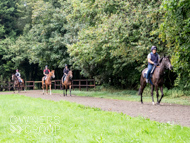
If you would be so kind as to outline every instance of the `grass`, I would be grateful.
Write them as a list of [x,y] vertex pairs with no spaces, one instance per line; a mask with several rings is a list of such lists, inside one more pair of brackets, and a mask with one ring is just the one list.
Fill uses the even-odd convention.
[[[93,89],[92,89],[89,91],[85,91],[85,89],[83,89],[83,91],[76,90],[72,90],[72,95],[81,96],[85,96],[103,98],[116,99],[121,100],[136,101],[140,102],[140,96],[138,95],[138,91],[132,90],[125,90],[107,89],[101,89],[99,88],[95,90]],[[164,96],[161,102],[168,103],[186,105],[190,105],[190,94],[188,91],[187,93],[183,91],[175,89],[170,90],[164,89]],[[150,94],[151,92],[149,87],[145,88],[143,95],[143,102],[152,102],[152,98]],[[63,94],[63,91],[61,90],[55,90],[51,91],[54,93],[58,93]],[[155,103],[157,101],[156,94],[154,91],[154,99]],[[161,95],[161,93],[158,94]],[[160,99],[160,96],[159,97]]]
[[51,143],[55,142],[82,143],[115,142],[116,143],[124,142],[128,143],[132,142],[145,143],[151,142],[152,143],[159,143],[165,142],[169,143],[178,142],[189,142],[190,138],[190,128],[186,127],[182,127],[179,125],[174,125],[166,123],[161,123],[140,117],[133,118],[122,113],[119,113],[103,111],[97,108],[86,107],[82,105],[65,101],[61,101],[57,102],[48,100],[44,100],[39,98],[33,98],[15,94],[11,95],[0,95],[0,122],[0,142],[35,142],[42,143],[46,142]]

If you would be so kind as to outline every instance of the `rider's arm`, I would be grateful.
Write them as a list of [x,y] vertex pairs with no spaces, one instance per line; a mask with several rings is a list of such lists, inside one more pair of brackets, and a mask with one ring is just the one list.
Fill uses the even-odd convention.
[[66,75],[66,71],[65,67],[63,71],[64,75]]
[[43,72],[44,75],[47,75],[45,73],[45,69]]
[[147,58],[149,63],[154,64],[153,60],[152,62],[151,59],[151,54],[148,54]]
[[153,60],[152,62],[151,59],[148,59],[148,62],[152,64],[154,64]]

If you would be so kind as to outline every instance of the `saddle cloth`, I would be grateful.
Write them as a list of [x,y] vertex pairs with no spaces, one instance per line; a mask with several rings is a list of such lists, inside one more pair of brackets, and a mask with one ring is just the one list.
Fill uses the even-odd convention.
[[63,83],[65,81],[67,76],[63,76]]
[[[155,67],[154,65],[151,71],[149,76],[150,76],[151,79],[154,72],[155,68],[156,70],[156,65]],[[144,78],[146,78],[147,73],[148,69],[146,69],[144,73]]]

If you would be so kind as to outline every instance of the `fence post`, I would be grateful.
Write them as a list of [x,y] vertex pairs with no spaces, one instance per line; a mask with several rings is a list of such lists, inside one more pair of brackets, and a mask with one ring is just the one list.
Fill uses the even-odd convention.
[[34,89],[35,84],[33,80],[33,91]]
[[60,89],[62,89],[62,80],[60,80]]
[[55,79],[54,85],[54,89],[56,89],[56,81]]
[[81,81],[79,79],[79,88],[81,92]]
[[10,82],[8,82],[9,88],[9,92],[10,90]]
[[88,92],[88,80],[86,78],[86,88]]
[[96,88],[95,83],[95,79],[93,80],[94,82],[94,90]]

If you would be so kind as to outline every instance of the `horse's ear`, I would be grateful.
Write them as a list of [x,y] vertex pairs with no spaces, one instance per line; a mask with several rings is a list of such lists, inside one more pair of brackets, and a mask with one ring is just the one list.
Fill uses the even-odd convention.
[[159,63],[161,63],[163,59],[163,58],[164,57],[160,58]]
[[172,57],[170,56],[166,56],[166,58],[170,59]]

